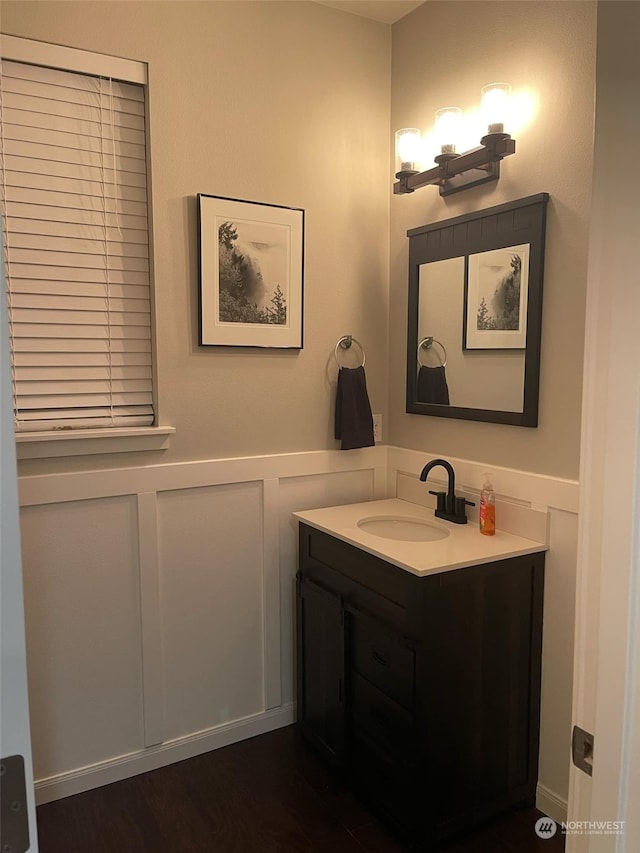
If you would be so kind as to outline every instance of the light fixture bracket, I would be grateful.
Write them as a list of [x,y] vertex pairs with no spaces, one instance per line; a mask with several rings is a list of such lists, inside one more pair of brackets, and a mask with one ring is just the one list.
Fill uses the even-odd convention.
[[438,165],[429,170],[421,172],[400,172],[395,175],[399,179],[393,186],[394,194],[406,194],[428,185],[438,185],[441,197],[500,178],[500,161],[515,152],[515,140],[505,133],[489,133],[481,139],[481,146],[459,155],[438,155],[435,159]]

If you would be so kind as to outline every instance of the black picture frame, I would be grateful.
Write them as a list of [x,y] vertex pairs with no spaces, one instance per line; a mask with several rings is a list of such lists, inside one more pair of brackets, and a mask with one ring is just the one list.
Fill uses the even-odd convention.
[[199,345],[204,346],[220,346],[303,349],[304,279],[304,239],[305,211],[300,208],[205,194],[198,194],[199,272]]

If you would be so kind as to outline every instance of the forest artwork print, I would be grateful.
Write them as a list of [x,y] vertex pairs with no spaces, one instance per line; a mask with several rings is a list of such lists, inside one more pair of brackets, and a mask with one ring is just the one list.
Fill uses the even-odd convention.
[[234,222],[224,221],[218,228],[219,276],[219,322],[285,324],[287,317],[287,299],[288,283],[286,229],[280,229],[281,233],[270,233],[273,229],[260,223],[240,221]]
[[526,320],[528,288],[529,244],[525,244],[469,255],[465,297],[465,324],[464,349],[523,349],[526,345]]
[[302,344],[302,269],[304,212],[298,209],[199,195],[201,280],[201,344],[300,348]]

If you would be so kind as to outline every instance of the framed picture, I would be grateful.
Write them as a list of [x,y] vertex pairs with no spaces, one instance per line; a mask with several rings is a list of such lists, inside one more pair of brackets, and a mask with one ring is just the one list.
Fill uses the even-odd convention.
[[512,349],[526,349],[529,260],[530,244],[522,244],[469,255],[467,261],[467,272],[465,286],[465,304],[463,320],[463,346],[465,350]]
[[211,345],[300,349],[303,345],[303,274],[304,210],[277,205],[198,194],[200,281],[200,345]]

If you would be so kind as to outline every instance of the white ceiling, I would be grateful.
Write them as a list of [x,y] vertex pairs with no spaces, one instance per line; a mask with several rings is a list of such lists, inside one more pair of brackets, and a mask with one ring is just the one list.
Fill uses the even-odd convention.
[[426,0],[316,0],[318,3],[385,23],[391,24],[403,17],[411,11],[422,4]]

